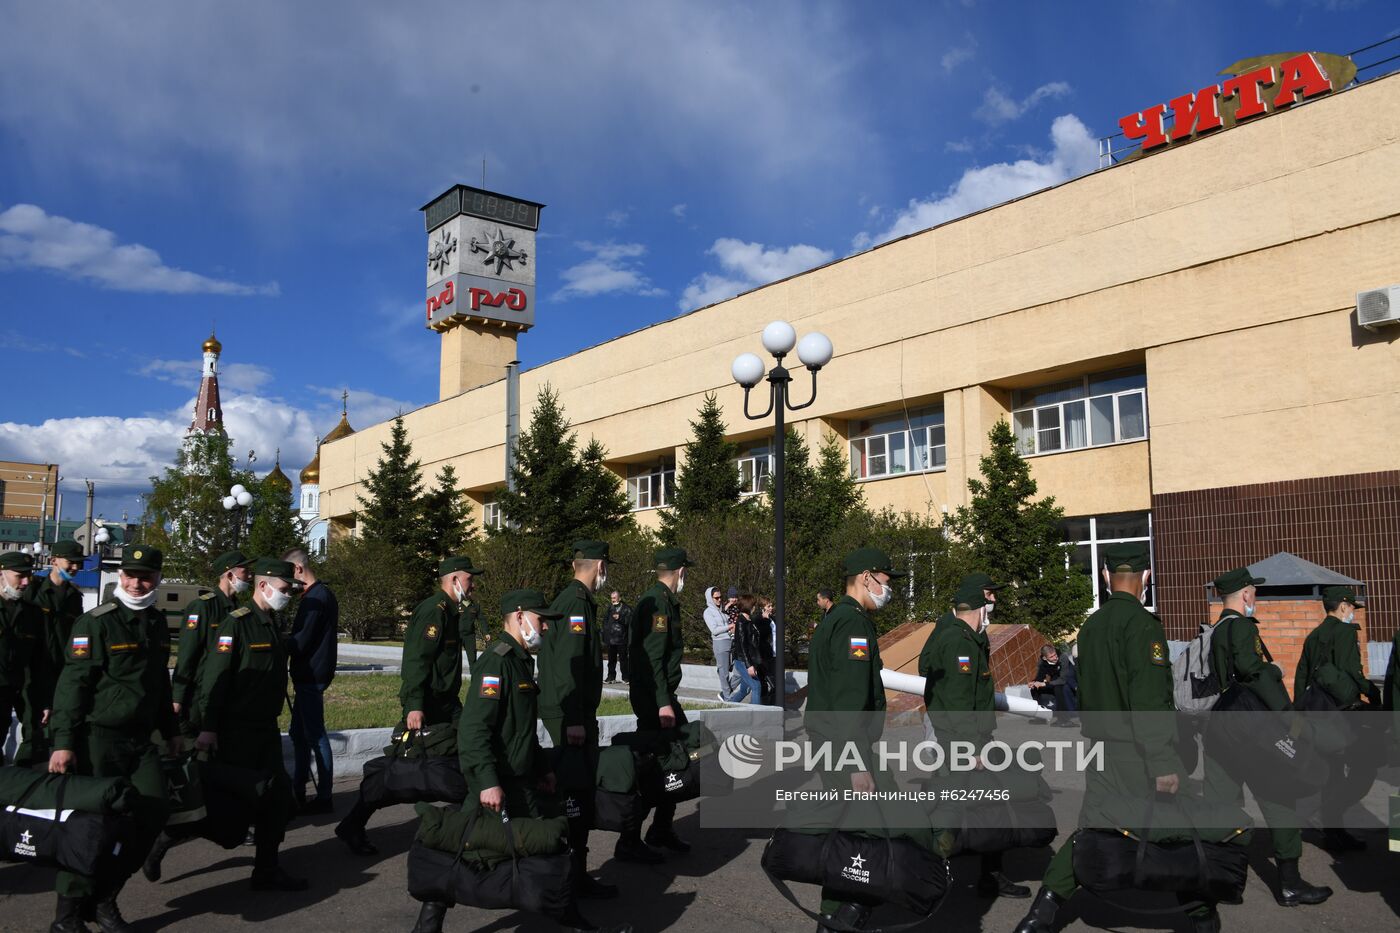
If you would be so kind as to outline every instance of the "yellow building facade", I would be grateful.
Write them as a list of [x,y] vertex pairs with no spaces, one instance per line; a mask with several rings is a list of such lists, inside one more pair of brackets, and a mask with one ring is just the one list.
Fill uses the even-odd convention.
[[[1367,583],[1373,639],[1391,637],[1400,615],[1400,325],[1368,331],[1356,325],[1357,292],[1400,283],[1400,77],[1392,75],[924,231],[531,369],[519,376],[522,423],[542,385],[553,386],[580,437],[601,440],[649,526],[705,393],[716,392],[757,488],[766,465],[766,430],[741,418],[742,392],[728,376],[734,356],[758,349],[758,333],[772,319],[829,335],[837,352],[821,375],[817,401],[796,425],[814,449],[828,431],[844,439],[869,504],[936,514],[964,503],[990,428],[1002,417],[1013,422],[1043,494],[1053,495],[1071,518],[1065,531],[1082,563],[1093,563],[1104,540],[1150,538],[1159,587],[1154,599],[1175,637],[1191,632],[1211,573],[1286,549]],[[489,498],[504,482],[506,382],[501,378],[404,414],[410,440],[427,473],[451,462],[484,522],[497,519]],[[353,527],[357,497],[390,432],[385,422],[321,446],[320,515],[342,532]],[[442,359],[460,371],[463,334],[448,331]],[[799,401],[810,389],[801,370],[792,390]]]

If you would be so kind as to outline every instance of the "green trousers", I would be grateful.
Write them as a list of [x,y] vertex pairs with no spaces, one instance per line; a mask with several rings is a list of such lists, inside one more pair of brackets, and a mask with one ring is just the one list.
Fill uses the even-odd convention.
[[129,834],[123,839],[120,851],[97,877],[81,875],[64,870],[57,872],[56,890],[59,895],[75,898],[102,895],[118,888],[140,868],[167,819],[169,809],[168,790],[158,751],[149,737],[90,725],[85,736],[77,742],[75,773],[100,777],[128,776],[138,793],[132,804],[132,818]]
[[286,828],[296,811],[292,787],[283,763],[280,735],[275,726],[269,729],[224,728],[218,735],[218,748],[214,759],[233,766],[260,771],[272,775],[272,780],[254,816],[254,826],[260,851],[269,846],[279,845],[285,836]]
[[[1298,859],[1302,855],[1301,822],[1296,812],[1295,803],[1264,800],[1256,796],[1256,802],[1271,833],[1276,859]],[[1243,785],[1228,773],[1225,768],[1207,754],[1205,758],[1204,784],[1203,795],[1206,799],[1221,801],[1243,807]]]

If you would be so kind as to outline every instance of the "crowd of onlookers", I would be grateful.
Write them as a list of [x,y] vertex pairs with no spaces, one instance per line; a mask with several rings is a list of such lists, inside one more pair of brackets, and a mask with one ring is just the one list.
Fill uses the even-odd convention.
[[723,592],[719,586],[712,586],[706,592],[706,607],[703,618],[711,636],[720,689],[717,694],[722,701],[771,705],[774,689],[774,661],[777,643],[773,604],[768,598],[740,592],[734,585]]

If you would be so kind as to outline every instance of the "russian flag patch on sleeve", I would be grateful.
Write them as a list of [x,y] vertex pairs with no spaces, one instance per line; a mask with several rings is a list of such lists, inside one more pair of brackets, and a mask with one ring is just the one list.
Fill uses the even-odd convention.
[[499,698],[501,685],[500,677],[496,675],[483,674],[480,679],[479,692],[480,696],[488,698]]
[[220,653],[230,653],[233,647],[234,639],[232,635],[219,635],[217,641],[217,651]]
[[863,660],[867,660],[870,652],[867,637],[854,636],[849,639],[849,657],[853,659]]

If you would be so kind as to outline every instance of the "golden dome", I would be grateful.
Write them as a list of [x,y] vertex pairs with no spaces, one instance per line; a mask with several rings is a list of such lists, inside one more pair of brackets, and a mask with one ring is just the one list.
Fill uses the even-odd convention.
[[299,475],[301,485],[319,485],[319,446],[312,460],[302,470]]
[[273,485],[278,486],[290,491],[292,486],[290,479],[280,470],[280,448],[277,453],[277,458],[273,469],[264,479],[264,484],[271,486]]
[[202,352],[212,352],[217,355],[221,353],[222,349],[222,345],[211,330],[211,335],[202,345]]
[[355,433],[353,428],[348,421],[348,392],[342,392],[342,417],[334,428],[324,437],[317,442],[316,452],[312,459],[299,474],[301,485],[319,485],[319,457],[321,444],[343,438]]

